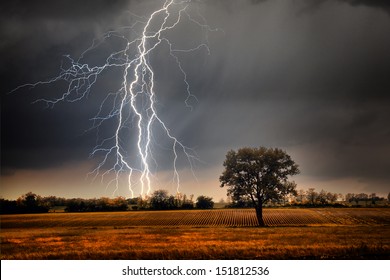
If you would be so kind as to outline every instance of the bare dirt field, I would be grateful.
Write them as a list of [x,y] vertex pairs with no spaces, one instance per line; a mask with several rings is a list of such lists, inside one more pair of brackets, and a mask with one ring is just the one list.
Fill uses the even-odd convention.
[[229,209],[162,211],[143,211],[99,213],[63,213],[8,215],[1,215],[1,259],[390,259],[390,209],[384,208],[350,209],[318,208],[316,209],[264,209],[264,218],[268,227],[262,228],[256,227],[257,223],[254,209]]

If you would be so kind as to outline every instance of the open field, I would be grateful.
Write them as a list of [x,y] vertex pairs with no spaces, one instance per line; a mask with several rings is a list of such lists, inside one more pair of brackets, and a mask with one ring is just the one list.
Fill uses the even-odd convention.
[[61,213],[18,215],[1,215],[1,259],[8,259],[390,259],[390,209],[338,209],[324,208],[322,209],[264,209],[265,223],[270,227],[258,228],[253,209],[236,209],[128,212],[102,213]]

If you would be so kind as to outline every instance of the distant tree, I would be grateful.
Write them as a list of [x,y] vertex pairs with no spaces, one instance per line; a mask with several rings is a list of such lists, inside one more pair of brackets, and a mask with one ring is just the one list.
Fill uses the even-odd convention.
[[47,208],[51,208],[57,206],[63,206],[66,204],[66,200],[67,199],[54,196],[42,197],[38,196],[37,199],[39,205],[49,207]]
[[196,206],[196,208],[203,209],[210,209],[214,207],[214,203],[211,197],[209,197],[201,195],[202,196],[197,197]]
[[176,209],[177,208],[188,209],[192,209],[193,207],[193,203],[192,198],[193,200],[193,195],[190,195],[190,198],[187,198],[187,195],[182,193],[178,192],[174,198],[174,202],[172,207]]
[[365,202],[365,206],[367,206],[369,198],[368,194],[364,193],[360,193],[356,195],[357,199],[358,202],[357,203],[360,201]]
[[335,193],[327,192],[326,195],[327,202],[332,204],[336,202],[339,197],[339,194]]
[[255,208],[258,222],[260,226],[264,226],[263,214],[262,210],[265,203],[274,200],[279,200],[289,193],[296,194],[296,183],[288,181],[288,177],[299,173],[298,165],[294,162],[288,154],[280,149],[276,148],[269,148],[261,147],[259,148],[242,148],[237,151],[232,150],[227,153],[226,158],[223,164],[225,169],[220,177],[221,187],[228,186],[227,194],[233,198],[245,198],[250,200]]
[[181,201],[179,202],[176,198],[175,196],[171,195],[170,195],[167,200],[166,203],[166,208],[164,209],[175,209],[179,208],[179,205],[181,205]]
[[356,195],[357,199],[360,201],[366,201],[368,198],[368,194],[364,193],[360,193]]
[[129,205],[127,200],[126,199],[126,198],[120,196],[115,198],[110,201],[110,204],[112,208],[112,210],[117,211],[124,211],[128,209],[128,205]]
[[68,212],[84,212],[85,210],[85,203],[82,199],[78,198],[67,199],[65,211]]
[[312,205],[314,205],[317,200],[318,194],[315,190],[315,188],[309,188],[307,192],[306,191],[306,195],[308,202]]
[[308,191],[308,199],[312,205],[314,201],[315,201],[323,205],[330,204],[334,204],[337,200],[339,196],[338,194],[330,192],[327,191],[322,189],[319,193],[315,192],[313,187]]
[[42,213],[47,212],[49,211],[49,207],[43,206],[38,204],[38,200],[40,200],[40,197],[34,193],[30,192],[29,192],[24,195],[18,198],[16,202],[18,209],[19,207],[20,212],[29,213]]
[[304,202],[306,196],[305,195],[305,191],[303,189],[299,189],[297,193],[296,200],[297,202],[302,203]]
[[323,205],[327,203],[328,202],[327,199],[327,193],[326,191],[322,189],[320,192],[321,193],[318,193],[317,197],[317,201],[321,203]]
[[174,198],[174,204],[175,208],[181,208],[181,207],[183,203],[185,199],[186,201],[186,195],[179,192],[177,192],[175,197]]
[[128,205],[130,206],[132,210],[138,210],[140,207],[139,203],[140,199],[141,198],[135,197],[137,198],[128,198],[127,201]]
[[160,210],[169,209],[169,196],[167,191],[165,190],[155,190],[151,196],[150,201],[150,207],[153,209]]
[[128,198],[127,200],[128,204],[138,204],[138,202],[140,198],[138,197],[134,198]]
[[349,203],[355,202],[357,205],[358,201],[359,201],[357,196],[355,195],[357,194],[351,193],[347,193],[345,196],[345,201]]
[[369,196],[369,197],[371,200],[371,204],[375,204],[378,199],[379,201],[379,197],[375,194],[377,193],[371,193]]
[[140,196],[139,197],[137,200],[137,209],[146,209],[150,207],[150,197],[148,196],[144,197]]
[[37,207],[38,206],[37,201],[37,195],[31,192],[28,193],[22,196],[22,202],[26,207],[28,209],[33,209]]
[[186,198],[188,197],[185,195],[183,197],[182,202],[180,207],[184,209],[190,209],[194,208],[193,196],[191,193],[190,198]]
[[229,197],[231,200],[230,207],[237,208],[253,208],[254,206],[254,205],[250,197],[246,196],[242,196],[238,193],[234,194],[230,194],[232,195]]
[[1,198],[0,201],[0,213],[3,214],[10,214],[19,213],[20,211],[20,210],[17,205],[16,201],[12,200],[8,200]]
[[96,205],[96,210],[101,211],[108,211],[110,207],[110,199],[107,197],[102,197],[98,199],[97,199],[95,203]]

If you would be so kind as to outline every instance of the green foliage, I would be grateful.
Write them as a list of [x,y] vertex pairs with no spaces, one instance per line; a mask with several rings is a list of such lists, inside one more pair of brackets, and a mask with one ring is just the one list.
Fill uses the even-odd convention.
[[232,150],[227,153],[226,158],[223,164],[225,169],[220,177],[221,187],[228,186],[227,194],[232,197],[233,201],[251,201],[256,209],[257,216],[260,225],[264,225],[262,217],[262,208],[264,204],[269,201],[278,200],[289,194],[296,195],[296,183],[288,181],[288,177],[299,173],[298,165],[294,162],[288,154],[282,150],[277,148],[267,148],[263,147],[257,148],[242,148],[237,151]]
[[168,191],[164,190],[155,190],[149,200],[149,208],[153,210],[161,210],[184,209],[192,209],[193,207],[192,194],[190,198],[191,199],[187,199],[187,196],[179,193],[176,194],[176,196],[170,195],[169,196]]
[[150,199],[150,209],[157,210],[162,210],[177,209],[178,207],[178,203],[174,196],[168,194],[168,191],[164,190],[157,190],[155,191],[154,191]]
[[98,199],[85,199],[77,198],[69,199],[65,201],[66,209],[64,209],[68,212],[88,212],[109,211],[126,211],[128,208],[128,201],[124,197],[120,197],[112,198],[103,197]]
[[196,203],[196,208],[201,209],[210,209],[214,207],[214,202],[211,197],[209,197],[201,195],[201,196],[198,197]]
[[170,209],[170,205],[168,192],[165,190],[157,190],[153,192],[153,193],[150,200],[150,205],[151,209],[160,210]]
[[220,177],[221,187],[228,186],[228,194],[234,198],[241,197],[248,198],[254,203],[260,201],[264,203],[273,199],[281,199],[283,196],[291,193],[296,194],[295,187],[295,182],[288,182],[288,176],[300,173],[298,167],[292,159],[283,150],[261,147],[259,148],[244,148],[240,149],[236,152],[232,150],[227,153],[224,165],[225,169],[223,173]]
[[16,202],[16,204],[18,208],[18,212],[21,213],[44,213],[49,211],[49,207],[45,205],[40,204],[41,197],[31,192],[29,192],[24,195],[18,198]]

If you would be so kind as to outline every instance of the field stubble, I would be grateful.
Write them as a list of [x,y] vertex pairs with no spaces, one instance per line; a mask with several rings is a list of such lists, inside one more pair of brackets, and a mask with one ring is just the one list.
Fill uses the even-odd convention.
[[390,209],[265,209],[265,222],[270,227],[262,228],[257,227],[254,210],[250,209],[222,209],[201,211],[126,212],[110,213],[61,213],[26,215],[1,215],[1,259],[8,259],[388,259],[390,254]]

